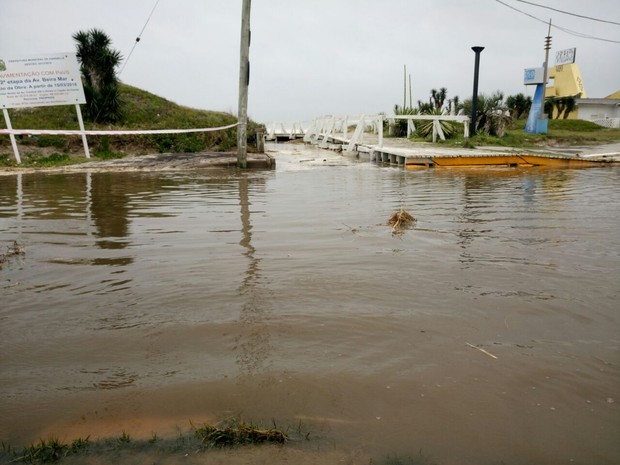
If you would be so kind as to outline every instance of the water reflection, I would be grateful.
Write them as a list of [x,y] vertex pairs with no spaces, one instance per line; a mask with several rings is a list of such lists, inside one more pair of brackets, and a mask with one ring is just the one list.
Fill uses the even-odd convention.
[[237,363],[244,374],[252,375],[264,372],[271,348],[270,332],[267,320],[271,312],[269,300],[265,295],[267,291],[266,286],[261,282],[260,259],[256,255],[256,249],[252,242],[252,226],[250,214],[251,203],[249,193],[250,178],[246,175],[241,175],[238,182],[241,225],[242,236],[239,244],[245,249],[243,254],[247,259],[247,267],[239,290],[244,299],[240,314],[241,332],[236,341],[238,350]]
[[123,240],[129,235],[128,205],[129,201],[127,187],[123,185],[123,178],[113,173],[99,173],[93,176],[90,192],[92,201],[92,215],[96,230],[95,236],[99,238],[96,243],[101,249],[124,249],[127,245],[127,241]]

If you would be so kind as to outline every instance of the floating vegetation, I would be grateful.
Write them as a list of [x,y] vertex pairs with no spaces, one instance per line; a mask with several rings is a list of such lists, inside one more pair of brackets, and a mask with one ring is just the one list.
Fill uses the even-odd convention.
[[288,440],[288,436],[283,432],[275,427],[270,429],[264,429],[257,426],[240,421],[234,420],[229,424],[221,428],[210,425],[206,425],[194,429],[195,434],[201,441],[204,446],[208,448],[215,448],[232,447],[242,445],[272,443],[283,444]]
[[0,268],[2,268],[2,265],[8,261],[12,258],[25,255],[25,250],[17,241],[13,241],[13,244],[6,247],[6,252],[0,254]]
[[392,227],[392,233],[402,233],[406,229],[413,227],[415,225],[416,219],[405,210],[401,209],[393,214],[388,221],[388,225]]

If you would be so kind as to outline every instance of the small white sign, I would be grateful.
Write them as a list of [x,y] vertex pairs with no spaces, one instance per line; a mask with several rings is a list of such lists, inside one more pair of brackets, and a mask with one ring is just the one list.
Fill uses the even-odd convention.
[[4,109],[45,106],[81,104],[86,103],[79,67],[75,53],[58,53],[44,55],[16,57],[0,57],[0,108]]
[[527,85],[541,84],[544,80],[544,68],[530,68],[524,70],[524,84]]
[[576,52],[576,48],[570,48],[572,49],[567,49],[556,52],[555,62],[555,66],[567,64],[571,64],[575,62]]

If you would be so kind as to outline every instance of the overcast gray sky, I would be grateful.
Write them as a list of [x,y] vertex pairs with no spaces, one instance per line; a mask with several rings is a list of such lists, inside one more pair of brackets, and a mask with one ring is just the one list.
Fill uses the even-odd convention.
[[[418,99],[427,100],[431,88],[447,87],[449,97],[469,98],[472,94],[474,57],[471,47],[477,45],[486,47],[481,56],[480,93],[501,90],[507,95],[523,92],[531,96],[533,89],[523,86],[523,68],[540,66],[544,60],[544,37],[548,34],[546,25],[505,6],[495,0],[253,0],[252,6],[251,80],[249,102],[249,116],[259,122],[308,120],[324,114],[390,113],[395,103],[403,104],[403,64],[412,76],[414,105]],[[237,104],[241,0],[160,0],[122,74],[120,80],[193,108],[236,112]],[[158,0],[0,0],[0,57],[76,50],[71,35],[78,30],[101,28],[112,38],[114,48],[127,57]],[[511,6],[556,25],[581,33],[615,41],[615,43],[578,37],[553,28],[553,51],[575,47],[588,97],[603,97],[620,89],[620,26],[577,18],[515,0],[501,0]],[[537,4],[620,23],[620,0],[531,0]]]

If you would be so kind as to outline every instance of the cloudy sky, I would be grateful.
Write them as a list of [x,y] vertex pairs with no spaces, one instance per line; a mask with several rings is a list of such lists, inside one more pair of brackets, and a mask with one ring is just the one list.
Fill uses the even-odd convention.
[[[540,66],[544,60],[544,41],[548,26],[493,0],[253,0],[252,7],[251,81],[249,103],[250,117],[261,122],[308,120],[324,114],[368,114],[392,111],[393,105],[403,103],[403,65],[412,76],[413,102],[427,100],[431,88],[447,87],[449,97],[469,98],[472,94],[474,58],[471,46],[482,45],[479,92],[487,94],[500,89],[507,95],[523,92],[531,95],[534,89],[523,86],[523,68]],[[75,31],[96,28],[104,30],[127,61],[120,80],[189,107],[236,112],[237,104],[241,0],[0,0],[0,56],[16,56],[76,50],[71,36]],[[507,5],[581,35],[594,36],[608,41],[588,39],[553,28],[553,52],[575,46],[588,97],[603,97],[620,89],[620,26],[563,14],[518,0],[500,0]],[[620,23],[620,2],[616,0],[531,0],[537,4],[595,18]],[[141,40],[130,54],[143,28]]]

